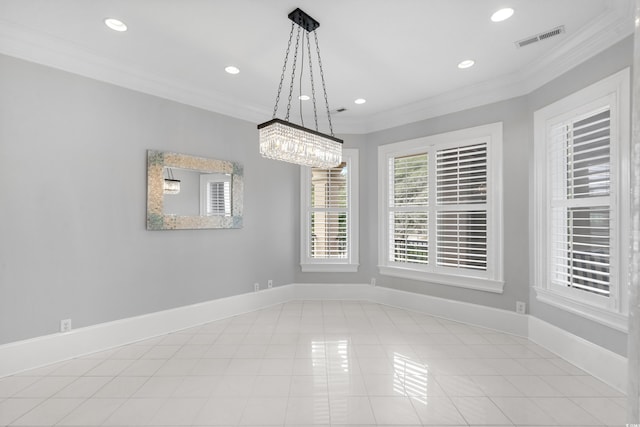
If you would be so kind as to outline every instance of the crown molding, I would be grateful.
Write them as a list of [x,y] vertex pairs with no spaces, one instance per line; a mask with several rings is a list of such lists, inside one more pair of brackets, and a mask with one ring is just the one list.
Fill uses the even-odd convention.
[[565,73],[579,64],[584,62],[629,36],[633,34],[635,10],[633,1],[625,0],[626,6],[615,9],[609,3],[609,10],[582,28],[580,32],[567,38],[565,42],[559,45],[545,56],[521,71],[521,80],[525,93],[529,93]]
[[634,33],[634,1],[626,0],[624,7],[614,8],[610,5],[607,11],[584,27],[577,33],[568,37],[560,44],[530,65],[515,73],[499,76],[493,79],[447,92],[412,104],[375,114],[366,120],[362,126],[366,132],[374,132],[493,103],[528,94]]
[[189,85],[184,82],[140,70],[106,58],[90,50],[48,34],[31,30],[15,24],[0,20],[0,53],[111,84],[125,88],[240,119],[257,123],[272,114],[268,111],[255,105],[240,104],[237,100],[212,91]]
[[[616,8],[610,5],[607,11],[550,51],[543,57],[519,71],[476,84],[455,89],[412,104],[401,106],[362,118],[334,117],[333,121],[342,134],[360,134],[378,131],[493,103],[528,94],[633,33],[634,1],[625,0],[625,6]],[[266,117],[270,117],[270,112],[257,105],[241,104],[235,99],[176,80],[157,75],[115,62],[70,42],[8,22],[0,20],[0,53],[26,60],[137,91],[255,123],[260,122]]]
[[516,97],[524,94],[521,83],[518,78],[518,74],[514,73],[440,94],[418,102],[375,114],[367,118],[363,126],[366,133],[378,131],[436,117],[489,104]]

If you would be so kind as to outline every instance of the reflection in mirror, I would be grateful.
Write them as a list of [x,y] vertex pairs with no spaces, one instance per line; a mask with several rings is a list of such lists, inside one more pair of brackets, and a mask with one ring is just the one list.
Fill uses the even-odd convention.
[[242,227],[242,200],[243,184],[242,167],[234,162],[196,157],[187,155],[148,150],[148,192],[147,229],[153,230],[166,229],[238,228]]
[[209,173],[198,171],[164,167],[164,194],[163,215],[195,216],[210,216],[214,215],[231,216],[232,196],[231,186],[232,182],[232,174]]
[[227,216],[231,216],[231,174],[201,174],[199,183],[200,197],[200,215],[205,216],[218,215]]
[[178,194],[180,191],[180,187],[181,181],[175,178],[173,174],[173,170],[170,168],[165,168],[167,173],[164,179],[164,184],[163,188],[164,190],[164,194]]

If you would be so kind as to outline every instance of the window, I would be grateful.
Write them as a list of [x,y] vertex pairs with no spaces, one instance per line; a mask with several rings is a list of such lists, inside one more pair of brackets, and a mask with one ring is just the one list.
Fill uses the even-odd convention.
[[[437,180],[437,202],[435,209],[437,216],[437,265],[462,269],[487,271],[487,142],[474,145],[438,150],[436,162]],[[466,205],[463,211],[457,210]]]
[[228,174],[200,174],[200,215],[205,216],[210,216],[214,215],[223,216],[231,216],[231,176]]
[[301,167],[301,266],[303,272],[356,272],[358,267],[358,230],[356,225],[358,216],[358,152],[354,149],[343,149],[343,162],[335,168],[327,169]]
[[392,232],[392,237],[389,241],[389,259],[395,262],[422,264],[428,263],[428,187],[428,157],[426,153],[420,153],[413,155],[395,158],[389,163],[390,171],[393,181],[393,201],[389,207],[389,225]]
[[379,266],[381,274],[502,293],[502,210],[501,167],[502,123],[497,123],[464,130],[386,145],[379,147],[379,177],[380,223]]
[[627,241],[624,237],[628,228],[628,202],[625,189],[629,186],[628,167],[622,162],[629,157],[629,73],[627,69],[535,112],[535,218],[534,223],[535,253],[535,279],[537,299],[592,319],[621,330],[626,329],[625,308],[625,294]]

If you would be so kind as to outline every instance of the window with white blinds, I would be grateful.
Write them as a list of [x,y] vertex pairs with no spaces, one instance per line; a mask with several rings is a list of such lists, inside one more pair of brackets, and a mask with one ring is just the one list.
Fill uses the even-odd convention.
[[315,259],[347,258],[348,235],[347,231],[348,209],[347,189],[348,185],[348,168],[345,161],[336,167],[329,169],[311,168],[311,209],[310,213],[311,233],[311,244],[309,250],[309,257]]
[[611,214],[611,166],[611,135],[610,108],[607,106],[569,121],[554,125],[550,130],[550,145],[549,149],[551,194],[551,244],[553,249],[550,253],[551,277],[553,283],[606,297],[610,297]]
[[302,251],[301,258],[303,271],[330,271],[334,269],[341,271],[349,271],[353,265],[357,265],[354,248],[357,243],[357,234],[353,230],[353,219],[357,208],[353,202],[358,200],[354,195],[354,175],[357,162],[354,158],[353,150],[343,150],[343,162],[336,167],[328,169],[312,168],[302,168],[302,189],[301,193],[302,209],[302,240],[301,245]]
[[384,274],[497,292],[502,290],[501,205],[501,123],[469,129],[379,147],[381,198],[383,202],[381,209],[380,254],[380,272]]
[[446,267],[487,271],[487,143],[471,145],[438,150],[436,167],[437,173],[437,264]]
[[414,155],[390,158],[389,163],[390,191],[389,197],[390,203],[388,211],[389,227],[391,234],[389,241],[389,261],[403,263],[428,264],[428,238],[429,226],[428,203],[428,153],[419,153]]
[[627,304],[626,279],[628,251],[627,238],[629,227],[628,168],[630,129],[630,70],[625,69],[541,109],[534,113],[534,141],[535,201],[533,234],[534,246],[534,260],[533,267],[537,300],[574,313],[622,331],[627,329]]
[[231,216],[232,203],[231,184],[231,174],[200,174],[200,215],[205,216]]
[[208,185],[207,215],[220,215],[231,216],[231,202],[230,181],[225,181],[223,182],[209,182]]

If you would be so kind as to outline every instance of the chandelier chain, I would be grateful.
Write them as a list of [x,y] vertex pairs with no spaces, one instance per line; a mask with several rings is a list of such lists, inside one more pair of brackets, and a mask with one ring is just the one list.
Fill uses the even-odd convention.
[[300,34],[302,27],[299,26],[296,38],[296,43],[294,51],[294,56],[292,64],[292,69],[288,100],[287,107],[287,111],[285,119],[287,121],[289,121],[292,97],[294,88],[295,77],[295,73],[297,64],[297,59],[299,46]]
[[303,105],[303,100],[301,99],[302,93],[302,83],[304,74],[305,56],[304,46],[305,40],[305,36],[306,32],[302,32],[302,45],[301,64],[299,82],[298,84],[299,106],[298,105],[301,123],[304,128]]
[[[292,22],[272,119],[264,123],[258,124],[260,149],[260,153],[263,157],[311,167],[326,169],[335,167],[341,163],[343,141],[335,137],[331,120],[326,84],[321,59],[318,37],[315,31],[321,24],[298,7],[287,16]],[[318,79],[318,69],[314,70],[315,66],[319,69],[330,132],[324,133],[319,131],[318,114],[322,115],[322,106],[317,105],[321,97],[320,92],[316,91],[314,79]],[[286,117],[282,119],[278,118],[278,108],[282,94],[286,72],[291,72],[288,95]],[[303,113],[303,102],[309,99],[310,94],[313,99],[313,116],[315,129],[310,124],[305,128],[305,117]],[[300,101],[299,105],[301,125],[290,122],[291,106],[294,90]],[[312,56],[311,33],[314,32],[317,60]],[[296,24],[298,28],[295,45],[293,45],[293,34]],[[311,83],[311,93],[302,93],[308,91],[307,83]],[[287,62],[293,57],[291,65]],[[311,120],[308,113],[307,122]],[[308,64],[309,72],[305,69]]]
[[313,74],[313,66],[311,53],[310,40],[307,34],[307,47],[309,63],[309,67],[310,79],[312,94],[312,98],[314,114],[314,118],[315,128],[317,132],[319,130],[318,125],[317,108],[316,103],[315,88]]
[[286,51],[284,63],[283,67],[280,81],[278,89],[272,118],[275,119],[276,117],[281,92],[284,78],[285,77],[287,62],[288,64],[288,59],[295,26],[295,22],[292,22],[290,34]]
[[318,63],[320,71],[321,78],[324,95],[329,126],[331,136],[335,136],[334,134],[332,125],[328,99],[326,88],[325,80],[323,70],[321,59],[319,46],[317,32],[313,31],[315,39],[316,44],[316,48],[318,59]]

